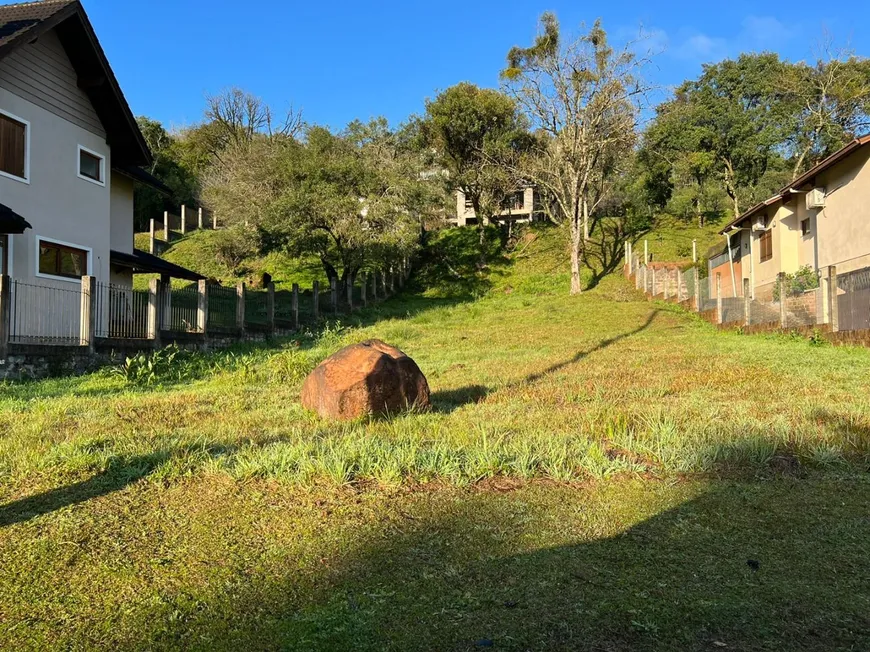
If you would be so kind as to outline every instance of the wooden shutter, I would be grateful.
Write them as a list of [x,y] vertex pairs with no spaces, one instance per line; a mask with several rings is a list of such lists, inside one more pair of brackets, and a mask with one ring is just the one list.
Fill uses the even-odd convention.
[[4,115],[0,115],[0,170],[20,178],[25,178],[26,140],[26,125]]

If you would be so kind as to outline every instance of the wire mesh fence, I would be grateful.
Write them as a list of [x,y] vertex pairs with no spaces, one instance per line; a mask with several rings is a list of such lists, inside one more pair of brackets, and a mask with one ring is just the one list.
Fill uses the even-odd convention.
[[245,298],[245,310],[244,321],[246,327],[267,327],[269,323],[268,306],[268,294],[266,291],[254,290],[246,291]]
[[722,299],[722,315],[721,322],[726,324],[737,323],[744,323],[745,319],[745,303],[743,297],[728,297]]
[[82,290],[80,285],[40,283],[11,280],[9,342],[24,344],[74,345],[81,343],[81,326]]
[[275,320],[276,326],[284,328],[292,328],[296,326],[296,313],[294,309],[293,298],[293,291],[276,291],[274,297],[274,302]]
[[149,301],[149,292],[115,284],[98,282],[96,286],[95,309],[95,332],[97,337],[106,338],[145,339],[149,338],[148,325]]

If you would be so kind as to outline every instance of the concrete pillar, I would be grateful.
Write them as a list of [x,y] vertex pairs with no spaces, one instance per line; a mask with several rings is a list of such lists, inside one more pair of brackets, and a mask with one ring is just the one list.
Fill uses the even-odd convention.
[[656,283],[656,271],[654,267],[651,271],[651,291],[650,293],[652,297],[655,297],[657,292]]
[[181,210],[181,222],[180,227],[182,235],[186,235],[187,215],[187,210],[186,206],[182,203]]
[[313,317],[316,322],[319,318],[319,281],[314,280],[313,285]]
[[338,300],[337,279],[333,278],[330,281],[330,299],[331,309],[333,313],[337,313],[338,309]]
[[722,305],[721,282],[721,273],[717,271],[716,278],[716,324],[723,324],[723,309]]
[[697,240],[693,238],[692,245],[692,259],[693,263],[697,263]]
[[161,330],[170,330],[171,324],[171,277],[163,273],[160,279],[158,304],[159,306],[159,315],[158,319]]
[[299,287],[297,283],[292,283],[292,310],[294,330],[299,330]]
[[648,242],[645,238],[644,243],[644,265],[648,265],[649,261]]
[[275,286],[273,282],[269,282],[267,285],[267,324],[270,331],[274,331],[276,327],[275,314]]
[[240,332],[244,332],[245,328],[245,316],[246,308],[245,304],[246,298],[246,287],[244,282],[239,282],[236,287],[237,294],[236,311],[236,327]]
[[828,278],[829,314],[829,320],[832,332],[839,332],[839,318],[838,285],[837,266],[829,266]]
[[390,294],[395,294],[395,278],[394,267],[390,264],[388,275],[389,273],[389,282]]
[[204,226],[203,217],[203,211],[202,207],[199,207],[198,210],[197,214],[198,220],[198,230],[202,230]]
[[164,211],[164,239],[166,243],[169,243],[170,239],[169,211]]
[[6,275],[0,275],[0,361],[5,361],[8,354],[8,345],[11,329],[11,300],[12,282],[10,276]]
[[199,280],[198,285],[197,321],[196,323],[198,332],[204,335],[207,333],[208,317],[208,288],[206,280]]
[[751,323],[751,299],[750,282],[748,278],[744,278],[743,281],[744,303],[744,325],[748,327]]
[[155,349],[160,347],[160,301],[162,296],[161,287],[161,281],[158,279],[151,279],[149,283],[148,305],[146,335],[149,339],[153,340]]
[[92,276],[83,276],[81,279],[81,298],[80,321],[80,344],[88,347],[88,351],[93,353],[95,349],[96,329],[97,316],[96,305],[97,296],[96,277]]
[[786,295],[785,276],[785,272],[780,272],[778,275],[777,281],[779,289],[780,307],[780,324],[781,328],[785,328],[787,325],[787,316],[786,307],[787,299]]
[[156,231],[155,220],[151,217],[149,227],[149,233],[150,237],[149,242],[149,251],[153,256],[156,252],[155,253],[156,244],[155,246]]
[[670,288],[670,270],[665,270],[664,278],[663,297],[665,300],[669,300]]

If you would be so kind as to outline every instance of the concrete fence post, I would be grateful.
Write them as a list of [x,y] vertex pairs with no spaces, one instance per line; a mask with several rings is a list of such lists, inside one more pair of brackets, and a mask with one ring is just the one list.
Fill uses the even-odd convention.
[[181,222],[180,226],[181,234],[184,235],[186,234],[187,216],[187,209],[186,205],[182,204],[181,207],[181,214],[180,218]]
[[197,321],[196,320],[197,332],[207,335],[208,317],[208,286],[206,280],[200,280],[198,284]]
[[330,297],[331,309],[333,313],[337,313],[338,309],[338,298],[337,279],[333,277],[330,280]]
[[320,310],[319,302],[320,304],[319,295],[319,281],[315,280],[313,283],[312,293],[313,291],[313,316],[315,321],[319,320],[319,308]]
[[668,301],[670,294],[670,270],[665,270],[664,280],[663,295],[664,300]]
[[273,282],[269,282],[266,289],[267,291],[267,324],[270,331],[274,331],[276,329],[275,310],[275,286]]
[[395,278],[394,267],[390,264],[389,271],[389,278],[390,294],[395,294]]
[[299,287],[297,283],[292,283],[292,303],[291,305],[294,330],[299,330]]
[[695,312],[701,312],[700,289],[700,283],[699,272],[697,268],[692,268],[693,290],[693,298],[694,308]]
[[198,210],[197,214],[198,220],[198,228],[199,230],[203,230],[204,225],[203,216],[203,211],[202,207],[199,207]]
[[236,307],[236,328],[243,333],[245,329],[246,297],[246,287],[244,282],[239,282],[236,287],[237,298]]
[[147,323],[147,331],[146,336],[154,342],[154,348],[159,348],[160,344],[160,302],[162,294],[161,287],[161,281],[158,279],[151,279],[149,283]]
[[354,285],[353,278],[349,276],[346,286],[346,294],[348,309],[349,313],[353,311],[353,297]]
[[644,241],[644,265],[648,265],[649,261],[648,242],[647,238]]
[[167,275],[161,275],[158,293],[158,308],[159,312],[158,319],[160,330],[170,330],[171,326],[171,278]]
[[693,263],[697,263],[697,240],[693,238],[692,245],[692,259]]
[[213,230],[217,230],[218,226],[217,215],[213,213],[212,218],[212,228]]
[[149,244],[149,251],[153,256],[156,252],[155,253],[156,244],[155,246],[156,233],[156,229],[155,220],[151,217],[149,227],[149,237],[150,235]]
[[97,294],[96,277],[92,276],[82,276],[81,281],[80,335],[80,344],[88,347],[89,353],[93,353],[95,349],[96,321],[97,321],[96,306]]
[[723,304],[721,290],[721,273],[717,271],[716,280],[716,324],[723,324]]
[[748,327],[751,323],[751,301],[750,280],[744,277],[743,281],[744,303],[744,325]]
[[170,234],[169,215],[169,211],[164,211],[164,239],[167,244],[170,242]]
[[0,361],[5,361],[8,354],[8,344],[10,336],[11,326],[11,297],[12,285],[11,278],[7,275],[0,275]]
[[636,290],[639,290],[640,288],[641,279],[640,270],[637,271],[639,272],[635,274],[635,286]]
[[829,319],[832,332],[839,332],[839,311],[838,290],[839,288],[837,270],[836,266],[829,266],[828,283],[829,309]]
[[777,281],[779,290],[780,308],[780,324],[781,328],[786,328],[787,324],[787,314],[786,307],[787,299],[786,295],[785,274],[784,272],[778,273]]
[[361,303],[364,309],[367,305],[367,292],[368,278],[368,274],[364,273],[363,272],[361,280]]
[[650,293],[653,298],[657,295],[656,273],[656,269],[652,267],[651,274],[651,293]]

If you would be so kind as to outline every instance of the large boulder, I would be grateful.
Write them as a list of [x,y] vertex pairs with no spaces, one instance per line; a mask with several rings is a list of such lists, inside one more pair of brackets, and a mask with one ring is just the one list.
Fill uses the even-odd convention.
[[400,350],[381,341],[373,339],[345,347],[325,360],[309,374],[303,385],[301,398],[303,406],[318,413],[321,417],[348,420],[371,414],[376,415],[393,414],[411,407],[427,410],[430,406],[430,394],[427,380],[415,362]]

